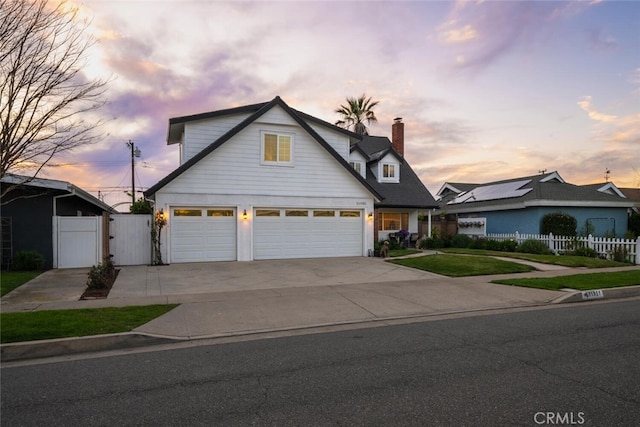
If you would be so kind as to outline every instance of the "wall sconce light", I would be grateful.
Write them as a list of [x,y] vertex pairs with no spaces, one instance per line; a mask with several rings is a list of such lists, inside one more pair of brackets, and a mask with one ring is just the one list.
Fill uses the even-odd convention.
[[373,212],[370,212],[368,215],[368,220],[371,220],[369,221],[373,220],[374,216]]
[[165,223],[167,222],[165,214],[162,208],[160,210],[156,211],[155,215],[155,219],[156,225],[160,228],[167,224]]
[[248,217],[246,209],[243,210],[242,219],[245,220],[248,218]]

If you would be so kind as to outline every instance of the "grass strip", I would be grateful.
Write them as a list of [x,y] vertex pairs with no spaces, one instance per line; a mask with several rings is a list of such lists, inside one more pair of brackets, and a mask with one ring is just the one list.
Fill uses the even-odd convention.
[[519,286],[542,289],[555,290],[566,288],[574,289],[584,291],[588,290],[640,285],[640,270],[636,270],[613,272],[593,273],[564,276],[560,276],[548,278],[520,278],[496,280],[491,283]]
[[458,255],[439,254],[420,257],[402,259],[388,261],[396,264],[428,271],[438,274],[454,277],[485,275],[517,273],[533,271],[536,268],[527,265],[510,262],[487,257],[466,256]]
[[520,259],[547,264],[557,265],[575,268],[581,267],[592,268],[601,268],[614,267],[631,266],[632,264],[613,261],[596,258],[566,255],[549,255],[533,254],[514,252],[505,252],[473,249],[451,248],[437,249],[445,253],[456,254],[478,255],[489,256],[496,256]]
[[3,271],[1,274],[0,283],[0,297],[5,295],[14,289],[31,280],[41,274],[41,272],[33,271],[7,272]]
[[389,257],[397,257],[415,254],[423,252],[420,250],[412,249],[403,249],[389,250]]
[[167,305],[157,305],[63,310],[48,310],[29,312],[13,312],[0,314],[0,342],[5,343],[38,340],[128,332],[175,308],[178,304],[169,304]]

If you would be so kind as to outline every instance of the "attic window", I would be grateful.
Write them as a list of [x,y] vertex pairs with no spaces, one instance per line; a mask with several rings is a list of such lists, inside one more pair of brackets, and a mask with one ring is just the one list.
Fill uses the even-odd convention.
[[380,163],[380,171],[379,180],[382,182],[399,182],[399,166],[395,163]]
[[262,164],[283,165],[292,165],[292,156],[293,136],[289,134],[285,134],[266,132],[262,132]]
[[348,163],[350,164],[350,166],[357,172],[360,174],[362,174],[361,167],[362,169],[362,165],[361,162],[356,162],[352,161]]

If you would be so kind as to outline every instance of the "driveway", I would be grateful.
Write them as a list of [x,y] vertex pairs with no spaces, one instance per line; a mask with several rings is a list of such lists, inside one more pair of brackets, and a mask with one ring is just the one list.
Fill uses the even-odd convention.
[[109,295],[109,299],[139,297],[170,296],[192,294],[197,294],[322,286],[333,286],[362,283],[386,283],[430,279],[443,277],[436,274],[409,268],[386,262],[379,258],[353,257],[340,258],[299,259],[239,262],[190,263],[161,266],[132,266],[122,267],[117,280]]

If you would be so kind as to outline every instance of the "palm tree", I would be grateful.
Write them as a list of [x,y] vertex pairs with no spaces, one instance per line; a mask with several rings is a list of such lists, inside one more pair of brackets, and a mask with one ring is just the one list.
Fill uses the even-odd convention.
[[371,97],[367,98],[365,94],[357,98],[346,97],[347,105],[342,105],[334,111],[343,117],[334,124],[349,130],[351,127],[355,133],[362,135],[368,135],[368,130],[367,125],[378,122],[372,109],[380,102],[378,101],[371,101]]

